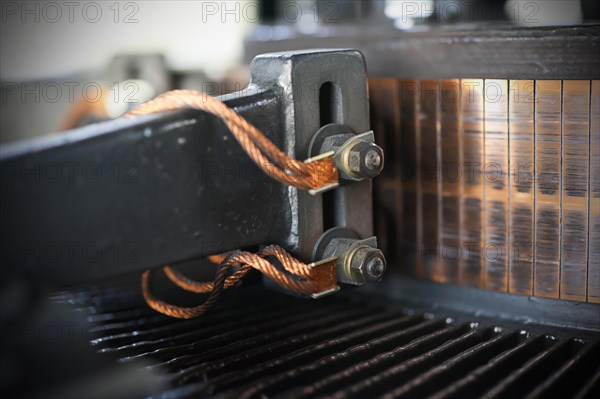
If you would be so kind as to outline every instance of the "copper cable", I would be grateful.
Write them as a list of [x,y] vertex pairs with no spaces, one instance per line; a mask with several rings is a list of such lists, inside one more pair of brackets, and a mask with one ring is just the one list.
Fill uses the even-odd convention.
[[[86,119],[92,117],[101,120],[109,119],[106,109],[106,96],[101,95],[98,100],[92,101],[83,98],[79,98],[68,108],[64,119],[58,129],[58,131],[64,131],[76,128],[82,124]],[[104,93],[108,91],[108,88],[102,87],[99,93]]]
[[[188,109],[197,109],[213,114],[221,119],[247,154],[267,175],[282,183],[303,190],[318,189],[338,182],[339,176],[331,156],[310,162],[301,162],[287,155],[278,148],[254,126],[244,118],[219,100],[204,93],[190,90],[176,90],[167,92],[127,113],[126,118],[169,110]],[[283,288],[296,293],[307,295],[319,291],[318,277],[312,268],[296,259],[282,248],[274,245],[265,248],[257,254],[241,251],[236,251],[229,254],[213,255],[208,258],[214,263],[219,263],[214,282],[200,282],[192,280],[170,266],[163,267],[163,271],[170,280],[182,289],[196,293],[210,293],[209,298],[201,305],[189,308],[172,305],[158,299],[151,294],[149,285],[153,271],[145,271],[142,276],[142,290],[144,298],[150,307],[158,312],[177,318],[191,318],[200,316],[211,308],[224,290],[235,285],[253,268],[266,275]],[[277,259],[285,271],[281,270],[266,259],[270,257]],[[233,274],[226,276],[231,267],[240,267]]]
[[143,296],[147,304],[154,310],[158,312],[175,318],[188,319],[198,317],[205,313],[216,303],[223,291],[227,272],[229,267],[226,263],[222,263],[217,270],[210,295],[201,305],[193,307],[183,307],[172,305],[154,297],[151,293],[150,287],[150,281],[154,270],[146,270],[142,275],[141,287]]
[[[213,287],[213,282],[199,282],[191,279],[184,275],[173,267],[167,265],[163,267],[163,271],[169,280],[184,290],[195,293],[208,293],[212,291]],[[224,288],[228,288],[238,283],[252,268],[251,266],[245,265],[225,279]],[[208,256],[207,258],[211,263],[219,264],[223,262],[233,251],[230,252]],[[240,266],[238,263],[232,266]]]
[[[232,253],[224,260],[219,265],[213,282],[198,282],[188,278],[174,269],[167,266],[163,268],[169,279],[185,290],[197,293],[210,293],[209,298],[199,306],[193,307],[181,307],[169,304],[153,296],[149,286],[153,271],[149,270],[145,271],[142,276],[142,293],[149,306],[156,311],[175,318],[193,318],[202,315],[212,307],[219,297],[224,289],[231,287],[241,280],[252,267],[260,271],[286,290],[300,294],[308,295],[318,291],[318,285],[316,279],[316,274],[310,266],[296,259],[280,247],[272,245],[265,248],[257,254],[243,251],[236,251]],[[275,257],[286,270],[280,270],[264,257]],[[242,265],[236,272],[227,277],[226,275],[230,268],[241,264]]]
[[[240,268],[225,280],[224,287],[226,289],[231,287],[238,283],[253,267],[269,277],[283,287],[291,291],[303,294],[309,294],[315,291],[312,286],[303,281],[297,281],[290,278],[289,274],[284,273],[278,269],[264,258],[271,256],[277,259],[286,271],[295,276],[306,280],[315,279],[315,272],[306,264],[299,261],[282,248],[276,245],[272,245],[265,248],[257,254],[253,254],[249,252],[239,251],[234,252],[234,256],[230,258],[230,263],[234,260],[238,261],[237,265],[232,263],[231,266],[237,266],[243,264]],[[171,266],[164,266],[163,271],[168,278],[176,285],[185,290],[196,293],[208,293],[212,291],[214,284],[211,282],[199,282],[189,278]],[[217,255],[212,258],[219,258],[224,259],[227,257],[222,255]]]
[[[213,282],[198,282],[187,277],[177,270],[169,266],[163,267],[163,271],[168,278],[175,284],[184,290],[196,293],[208,293],[212,291],[214,285]],[[230,288],[239,282],[253,267],[246,265],[225,279],[224,288]]]
[[332,156],[310,162],[301,162],[287,155],[278,148],[262,133],[253,125],[218,99],[204,93],[191,90],[173,90],[165,93],[148,102],[142,104],[123,116],[127,118],[169,110],[188,109],[198,109],[212,114],[220,118],[224,122],[240,145],[252,160],[268,175],[281,183],[305,190],[316,189],[338,182],[339,177],[338,172],[334,165]]

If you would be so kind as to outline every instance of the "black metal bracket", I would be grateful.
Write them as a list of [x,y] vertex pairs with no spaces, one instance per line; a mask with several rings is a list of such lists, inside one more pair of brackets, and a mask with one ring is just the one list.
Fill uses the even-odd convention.
[[[0,206],[2,222],[0,230],[3,273],[26,273],[42,281],[63,285],[70,285],[187,260],[239,248],[247,248],[265,243],[282,245],[304,261],[310,261],[313,247],[325,228],[324,224],[322,198],[277,183],[260,171],[238,144],[222,122],[213,116],[199,111],[177,111],[99,124],[30,141],[4,146],[0,152],[2,191]],[[362,54],[354,50],[322,50],[260,55],[251,64],[252,83],[243,91],[222,97],[224,102],[251,122],[288,154],[302,160],[308,158],[309,141],[319,128],[328,123],[343,123],[357,133],[369,131],[365,61]],[[372,236],[371,182],[364,181],[347,184],[335,190],[336,206],[335,225],[354,229],[362,238]]]

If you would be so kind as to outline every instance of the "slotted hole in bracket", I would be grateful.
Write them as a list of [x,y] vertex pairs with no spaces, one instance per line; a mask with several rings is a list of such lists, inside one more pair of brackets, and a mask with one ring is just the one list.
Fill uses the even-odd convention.
[[[333,82],[324,82],[319,89],[319,105],[320,127],[332,123],[343,123],[341,90]],[[323,210],[323,227],[324,231],[337,226],[335,207],[336,199],[336,195],[334,191],[329,191],[322,194]]]

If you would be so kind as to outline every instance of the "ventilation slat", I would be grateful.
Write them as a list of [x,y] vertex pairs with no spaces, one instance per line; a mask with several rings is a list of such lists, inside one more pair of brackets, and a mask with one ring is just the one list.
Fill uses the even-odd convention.
[[545,379],[552,370],[557,368],[569,357],[579,344],[577,344],[572,341],[565,341],[552,346],[532,359],[516,370],[503,380],[499,381],[497,385],[487,392],[482,398],[487,399],[506,397],[513,397],[516,395],[523,395],[531,391],[534,387]]
[[134,341],[158,339],[162,337],[167,336],[200,328],[206,324],[217,326],[225,322],[228,322],[239,317],[241,312],[260,312],[278,308],[278,306],[262,305],[258,305],[253,308],[249,308],[242,306],[241,308],[233,307],[210,313],[202,318],[187,320],[171,320],[170,324],[144,329],[139,328],[115,334],[109,334],[91,341],[92,344],[101,347],[111,347],[113,348],[132,343]]
[[441,387],[487,361],[503,351],[513,347],[516,343],[516,339],[515,334],[500,334],[475,346],[442,363],[411,381],[404,384],[384,395],[386,399],[397,398],[411,398],[416,397],[420,398],[431,394]]
[[135,332],[131,334],[131,340],[128,344],[121,346],[105,348],[99,351],[103,353],[115,353],[121,356],[154,350],[162,349],[179,345],[186,343],[191,343],[203,337],[209,337],[227,331],[234,332],[243,331],[248,333],[248,328],[234,329],[233,327],[242,324],[251,324],[252,328],[256,328],[259,323],[287,315],[286,309],[279,309],[268,313],[264,308],[259,317],[247,316],[235,321],[227,321],[219,323],[215,325],[200,325],[195,328],[185,328],[183,332],[166,330],[161,334],[152,339],[147,339],[138,340]]
[[134,319],[145,317],[155,316],[155,312],[145,305],[144,307],[110,313],[105,313],[89,316],[88,315],[87,321],[91,323],[105,324],[114,323],[125,322],[129,320]]
[[365,342],[339,352],[334,353],[315,362],[306,364],[288,372],[278,374],[255,381],[247,387],[240,390],[240,396],[249,398],[261,391],[270,395],[280,393],[280,391],[295,385],[301,385],[302,381],[311,380],[323,375],[337,371],[349,362],[360,361],[368,357],[373,352],[377,352],[388,349],[389,347],[407,342],[423,334],[436,329],[443,328],[443,323],[439,321],[427,321],[406,329],[387,334],[381,337],[370,340],[366,336]]
[[390,306],[390,302],[342,294],[316,301],[303,300],[259,289],[230,290],[217,307],[201,318],[189,320],[165,318],[138,306],[138,296],[127,294],[134,305],[124,303],[126,297],[112,290],[93,289],[90,293],[77,292],[74,299],[64,292],[58,299],[62,302],[77,304],[79,313],[98,326],[90,342],[98,357],[127,363],[128,368],[141,367],[160,378],[163,391],[151,393],[150,397],[174,399],[203,397],[224,398],[259,398],[270,397],[283,399],[392,397],[413,398],[431,397],[437,399],[473,397],[528,397],[534,399],[561,397],[596,398],[600,385],[600,372],[596,359],[600,357],[600,342],[578,339],[559,329],[557,339],[538,325],[534,337],[522,328],[493,327],[492,320],[457,324],[447,316],[416,313],[412,310]]
[[[283,381],[285,386],[289,386],[299,379],[309,378],[306,373],[319,369],[319,373],[323,372],[325,366],[348,359],[346,347],[366,341],[371,337],[383,335],[395,330],[406,331],[416,329],[423,329],[425,324],[430,325],[436,322],[430,321],[418,324],[423,319],[412,317],[404,317],[399,319],[381,322],[317,344],[302,349],[285,356],[276,358],[267,362],[258,365],[243,373],[231,373],[217,378],[211,390],[215,390],[220,387],[229,388],[233,385],[238,385],[250,382],[247,390],[256,390],[255,387],[259,386],[263,388],[270,387],[270,393],[277,384]],[[259,379],[265,374],[269,375]],[[316,362],[318,358],[323,358]],[[246,388],[242,387],[242,391]]]
[[[278,312],[265,318],[257,318],[246,320],[247,328],[238,328],[244,320],[237,320],[232,323],[224,323],[213,328],[200,329],[187,335],[185,339],[171,342],[170,346],[164,345],[160,348],[144,352],[144,347],[140,348],[141,353],[134,356],[129,356],[122,360],[131,361],[150,358],[162,361],[168,361],[194,353],[207,353],[216,348],[220,348],[225,345],[252,337],[260,337],[263,341],[269,338],[276,338],[272,335],[272,331],[283,330],[285,326],[295,325],[302,327],[298,314],[282,314]],[[304,312],[306,317],[318,319],[336,311],[341,312],[341,308],[329,308]],[[253,344],[257,344],[262,341],[253,340]]]
[[382,353],[365,361],[358,362],[336,373],[323,377],[319,377],[312,384],[304,386],[288,392],[284,397],[289,398],[295,398],[312,397],[315,395],[333,391],[352,381],[358,381],[367,377],[377,374],[395,362],[397,363],[419,355],[440,345],[448,340],[456,338],[469,330],[469,326],[465,325],[457,327],[452,327],[440,330],[424,335],[405,344],[397,347],[390,351]]
[[470,331],[455,339],[449,341],[440,346],[421,355],[388,368],[384,371],[378,374],[369,377],[334,393],[331,396],[335,398],[346,398],[353,397],[357,398],[372,397],[382,393],[411,379],[424,372],[435,365],[464,351],[485,340],[478,331]]
[[551,375],[526,398],[530,399],[534,399],[560,397],[569,397],[576,393],[577,389],[588,379],[591,377],[598,359],[600,359],[600,344],[596,344],[581,350],[572,358],[564,364],[564,365]]
[[213,370],[234,363],[241,358],[237,355],[241,353],[245,356],[250,356],[254,353],[253,349],[258,348],[269,351],[274,351],[276,347],[281,347],[283,343],[298,337],[305,337],[315,330],[325,329],[329,332],[339,322],[341,329],[346,328],[349,323],[341,323],[345,319],[359,318],[359,320],[351,325],[359,326],[364,323],[381,319],[381,315],[377,315],[367,318],[365,313],[360,313],[356,312],[338,312],[333,315],[328,315],[306,322],[297,319],[294,323],[284,327],[266,332],[208,350],[195,353],[191,351],[188,354],[172,358],[156,366],[172,371],[184,370],[176,377],[187,380],[189,376],[194,376],[199,371]]
[[461,379],[457,380],[446,388],[436,393],[431,397],[437,399],[462,398],[467,396],[474,397],[480,395],[486,390],[526,361],[544,349],[544,337],[538,337],[534,339],[526,339],[515,347],[499,355],[484,365],[478,368]]
[[[154,312],[147,317],[135,318],[115,323],[104,324],[90,330],[92,334],[114,335],[125,334],[135,331],[137,335],[141,331],[173,324],[173,319],[169,317]],[[232,306],[225,307],[222,311],[218,312],[209,313],[206,319],[188,320],[189,324],[200,324],[214,317],[220,320],[233,317],[231,315],[237,315],[241,312],[247,312],[251,310],[255,310],[261,307],[248,303],[233,304]]]
[[574,397],[576,399],[586,399],[597,398],[600,394],[600,367],[598,367],[595,372],[593,376],[577,393]]
[[281,337],[279,332],[275,330],[272,334],[275,338],[279,333],[279,341],[266,334],[266,344],[258,345],[249,345],[249,349],[245,350],[234,355],[220,357],[224,349],[220,348],[214,353],[216,361],[212,363],[201,364],[187,369],[178,374],[175,380],[179,383],[224,373],[242,368],[246,366],[253,366],[257,363],[273,357],[285,354],[322,340],[351,331],[365,325],[384,320],[389,316],[384,313],[377,313],[373,315],[359,314],[353,316],[343,315],[346,320],[353,320],[344,322],[333,316],[324,318],[319,322],[303,322],[293,330],[294,334]]

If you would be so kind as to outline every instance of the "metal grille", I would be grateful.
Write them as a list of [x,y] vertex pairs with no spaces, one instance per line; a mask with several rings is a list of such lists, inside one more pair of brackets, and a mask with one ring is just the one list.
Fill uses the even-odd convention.
[[600,176],[597,165],[600,160],[600,80],[513,80],[491,79],[403,80],[393,78],[370,78],[371,124],[386,154],[386,166],[381,177],[374,179],[377,234],[388,258],[406,274],[435,281],[511,293],[594,303],[600,303]]
[[397,304],[373,302],[359,292],[350,296],[342,294],[316,301],[301,300],[265,290],[252,288],[229,291],[221,304],[207,315],[198,319],[183,321],[157,315],[144,305],[139,292],[121,287],[97,288],[57,295],[55,301],[72,303],[87,314],[88,321],[96,325],[90,345],[102,356],[133,365],[143,365],[164,380],[165,391],[156,393],[155,397],[174,398],[209,396],[245,398],[262,397],[302,398],[309,397],[363,398],[368,397],[462,398],[467,397],[595,397],[600,389],[600,344],[566,336],[556,337],[546,333],[530,333],[518,327],[500,327],[494,323],[415,312]]

